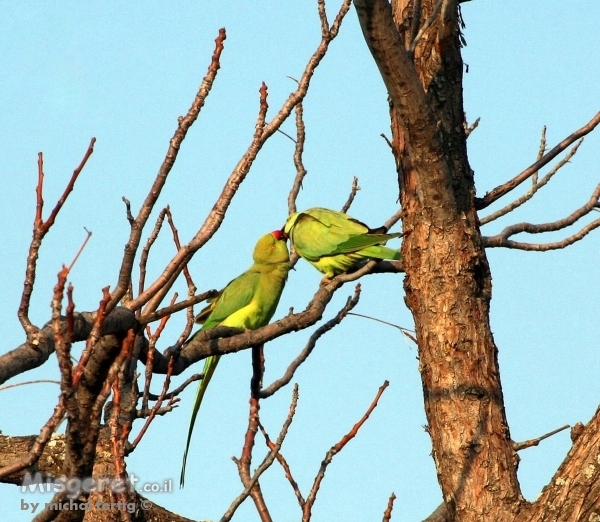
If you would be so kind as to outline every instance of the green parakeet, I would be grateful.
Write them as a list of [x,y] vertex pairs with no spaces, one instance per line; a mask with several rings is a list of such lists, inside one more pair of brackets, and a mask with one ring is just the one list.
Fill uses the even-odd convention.
[[[210,304],[198,314],[195,321],[204,325],[194,336],[203,331],[218,326],[224,326],[254,330],[267,324],[274,314],[284,287],[290,267],[286,239],[282,231],[277,230],[261,237],[256,244],[253,254],[254,263],[250,268],[233,280],[214,298],[210,300]],[[180,486],[184,484],[185,467],[193,428],[204,394],[218,364],[220,356],[210,356],[206,358],[203,372],[204,376],[199,384],[192,413],[184,454],[180,482]]]
[[400,233],[387,234],[386,228],[371,229],[363,223],[343,213],[319,207],[291,214],[284,226],[283,231],[290,239],[295,251],[314,266],[327,277],[323,280],[329,279],[339,274],[356,268],[365,261],[371,259],[381,259],[400,260],[400,252],[381,245],[390,239],[400,236]]

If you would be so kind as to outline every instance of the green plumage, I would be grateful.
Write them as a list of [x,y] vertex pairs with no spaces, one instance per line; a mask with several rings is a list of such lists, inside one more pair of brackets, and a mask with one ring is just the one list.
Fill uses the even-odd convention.
[[[256,245],[253,255],[254,264],[242,274],[233,280],[214,298],[209,301],[209,305],[198,314],[195,321],[204,325],[191,339],[203,331],[220,325],[253,330],[268,324],[276,309],[290,269],[289,255],[285,239],[281,231],[275,231],[260,238]],[[211,356],[205,359],[204,376],[199,384],[193,409],[184,454],[180,483],[183,487],[186,462],[193,429],[198,412],[207,387],[217,366],[220,356]]]
[[340,273],[355,269],[365,261],[371,259],[381,259],[400,260],[400,252],[381,245],[388,240],[400,236],[399,233],[387,234],[384,226],[378,229],[371,229],[363,223],[343,213],[323,208],[313,208],[290,215],[284,227],[284,232],[290,239],[295,251],[314,266],[329,279]]

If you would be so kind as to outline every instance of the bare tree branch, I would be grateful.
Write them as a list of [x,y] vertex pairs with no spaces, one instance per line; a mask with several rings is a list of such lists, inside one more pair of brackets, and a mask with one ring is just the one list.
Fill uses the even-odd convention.
[[[305,501],[297,483],[292,476],[290,468],[286,460],[283,456],[280,451],[275,455],[278,461],[284,470],[285,475],[293,490],[298,500],[301,509],[304,505]],[[265,438],[265,442],[268,448],[272,451],[275,447],[275,444],[271,441],[269,436],[263,426],[259,422],[259,428]],[[297,392],[298,388],[297,383],[294,387],[294,391]]]
[[387,508],[384,513],[383,517],[382,522],[390,522],[391,520],[394,501],[396,497],[394,493],[392,493],[389,498]]
[[541,441],[569,428],[570,428],[570,425],[565,425],[534,439],[530,439],[519,443],[515,442],[513,444],[515,451],[520,451],[527,448],[538,445]]
[[219,293],[215,290],[209,290],[202,293],[175,304],[170,305],[151,313],[142,315],[139,319],[140,324],[148,324],[160,319],[168,315],[171,315],[179,311],[190,307],[198,303],[214,297]]
[[[164,207],[160,212],[157,218],[152,232],[148,238],[145,245],[142,250],[140,258],[139,268],[140,274],[138,286],[138,295],[144,292],[145,284],[147,262],[150,250],[158,237],[164,221],[168,208],[169,207]],[[141,309],[136,310],[136,316],[141,315]]]
[[72,190],[79,175],[93,152],[96,138],[92,138],[85,154],[79,165],[74,171],[61,197],[57,202],[46,221],[43,220],[42,214],[44,202],[43,197],[43,183],[44,179],[43,164],[43,153],[38,153],[38,183],[36,189],[36,213],[34,221],[33,236],[27,257],[24,287],[18,310],[18,317],[32,347],[36,347],[38,330],[29,319],[29,307],[34,285],[39,251],[42,241],[46,234],[53,225],[58,214]]
[[275,444],[271,449],[258,468],[257,468],[252,477],[245,486],[244,490],[232,503],[219,522],[228,522],[233,516],[236,510],[249,495],[252,490],[255,486],[262,473],[272,465],[283,443],[294,416],[298,399],[298,386],[296,385],[293,390],[291,403],[288,415],[283,425]]
[[354,175],[350,193],[347,200],[343,206],[341,210],[342,213],[347,213],[355,198],[357,193],[360,189],[359,185],[358,184],[358,178]]
[[[176,159],[182,143],[185,138],[190,127],[196,120],[214,83],[220,64],[220,56],[224,47],[223,43],[226,37],[225,29],[221,29],[215,41],[216,45],[209,69],[200,86],[193,103],[185,116],[178,119],[178,126],[171,141],[166,155],[153,184],[133,224],[129,240],[125,248],[125,252],[118,279],[118,283],[111,297],[111,301],[106,309],[109,314],[125,294],[130,284],[133,264],[139,245],[144,227],[164,186]],[[156,283],[142,294],[145,298],[140,301],[140,297],[130,308],[134,310],[137,309],[148,300],[147,294],[150,290],[151,295],[156,292],[158,286]]]
[[249,147],[232,172],[223,189],[221,194],[200,229],[189,243],[182,247],[181,251],[171,260],[160,277],[142,294],[128,304],[133,310],[149,302],[148,311],[154,307],[155,303],[150,303],[159,289],[163,291],[169,289],[183,268],[195,253],[199,249],[212,237],[223,221],[226,212],[236,192],[248,173],[258,153],[262,148],[264,144],[281,126],[298,103],[302,102],[307,93],[310,82],[315,70],[325,55],[330,44],[337,35],[341,24],[351,5],[351,0],[344,0],[336,18],[327,33],[322,38],[319,46],[310,59],[298,83],[298,88],[289,96],[273,119],[268,124],[264,120],[266,113],[266,99],[261,86],[261,104],[254,137]]
[[593,131],[600,121],[600,112],[598,112],[588,123],[560,142],[540,159],[509,181],[501,185],[486,193],[483,198],[475,198],[475,206],[478,211],[487,207],[515,188],[528,178],[538,171],[573,143],[582,137]]
[[469,137],[472,132],[477,128],[480,122],[481,118],[479,116],[471,125],[467,125],[465,120],[465,133],[466,137]]
[[301,190],[303,180],[307,173],[303,163],[303,155],[306,136],[305,131],[305,127],[303,119],[303,107],[302,103],[298,103],[295,108],[296,116],[296,132],[295,149],[293,159],[296,170],[296,174],[292,188],[288,196],[288,211],[290,215],[297,211],[296,202],[300,190]]
[[296,370],[308,357],[314,348],[319,338],[339,324],[358,303],[360,295],[360,284],[357,284],[353,298],[349,297],[344,307],[338,312],[334,318],[328,321],[318,328],[310,337],[307,344],[300,354],[290,363],[283,376],[275,381],[270,385],[260,391],[260,398],[268,398],[281,388],[289,383],[293,377]]
[[[548,183],[553,176],[558,172],[558,170],[568,163],[571,158],[575,155],[584,138],[581,138],[570,151],[566,154],[564,158],[557,163],[538,183],[537,179],[538,173],[536,172],[532,177],[532,186],[528,192],[508,205],[491,214],[480,219],[480,224],[484,225],[505,215],[530,200],[537,191]],[[543,138],[540,150],[544,145],[545,141]]]
[[[35,349],[26,342],[6,353],[0,355],[0,384],[15,376],[37,367],[46,362],[55,349],[54,333],[51,325],[47,324],[37,333],[37,341]],[[114,310],[112,314],[103,321],[101,332],[103,336],[126,331],[137,324],[133,313],[122,307]],[[83,312],[74,314],[74,323],[73,342],[82,341],[88,339],[98,316],[98,312]]]
[[[194,374],[187,379],[178,387],[171,392],[166,394],[163,398],[170,400],[174,399],[179,395],[192,383],[202,379],[205,376],[201,373],[199,374]],[[161,395],[159,395],[148,393],[149,400],[157,401]],[[140,393],[140,397],[144,394]]]
[[599,205],[598,200],[600,197],[600,184],[594,191],[589,201],[584,205],[565,218],[557,221],[538,225],[524,222],[512,225],[507,227],[500,233],[494,236],[482,238],[484,246],[488,248],[495,247],[499,247],[514,248],[524,250],[544,251],[563,248],[581,239],[591,231],[600,225],[600,218],[588,224],[575,234],[561,241],[552,243],[540,244],[523,243],[510,240],[508,238],[515,234],[523,232],[534,234],[561,230],[573,224],[582,217],[588,214]]
[[387,379],[379,389],[377,394],[365,414],[342,439],[329,450],[321,464],[319,471],[315,479],[310,492],[303,507],[303,515],[302,522],[308,522],[311,517],[311,511],[315,501],[322,481],[325,475],[326,469],[333,459],[335,455],[341,451],[351,439],[355,437],[358,431],[367,420],[377,405],[378,401],[385,389],[390,385]]

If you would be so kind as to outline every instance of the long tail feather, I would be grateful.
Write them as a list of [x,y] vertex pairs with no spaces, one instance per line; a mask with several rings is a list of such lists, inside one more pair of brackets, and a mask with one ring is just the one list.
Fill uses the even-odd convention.
[[206,390],[216,368],[220,358],[220,356],[211,356],[206,359],[203,371],[204,376],[199,384],[191,417],[183,459],[180,481],[180,487],[184,487],[184,480],[186,464],[191,438],[196,418]]

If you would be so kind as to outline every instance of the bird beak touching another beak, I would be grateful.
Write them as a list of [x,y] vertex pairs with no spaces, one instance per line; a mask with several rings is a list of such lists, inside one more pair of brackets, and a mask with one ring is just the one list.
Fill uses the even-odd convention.
[[279,241],[280,240],[286,241],[288,238],[283,229],[279,230],[276,230],[272,232],[271,233],[274,238]]

